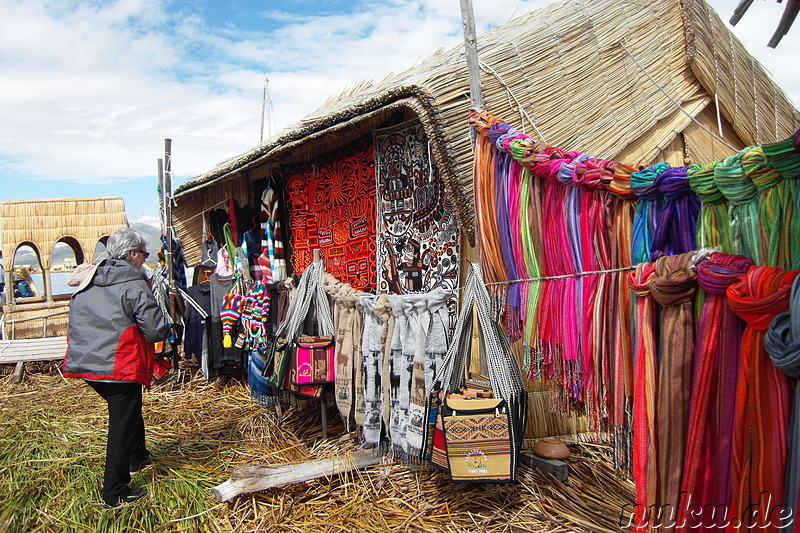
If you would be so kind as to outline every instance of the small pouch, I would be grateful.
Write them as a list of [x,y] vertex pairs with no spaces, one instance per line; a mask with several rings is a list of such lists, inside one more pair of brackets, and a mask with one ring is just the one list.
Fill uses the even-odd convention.
[[296,338],[293,347],[294,355],[292,364],[293,368],[293,383],[297,385],[320,385],[334,382],[335,363],[334,358],[335,348],[334,337],[330,335],[317,336],[301,335]]

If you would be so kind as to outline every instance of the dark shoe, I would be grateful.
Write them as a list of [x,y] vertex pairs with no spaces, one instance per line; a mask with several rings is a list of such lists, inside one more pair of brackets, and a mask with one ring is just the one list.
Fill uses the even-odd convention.
[[132,477],[134,475],[144,468],[152,463],[149,451],[146,451],[146,455],[145,455],[144,459],[138,462],[132,462],[129,467],[129,473]]
[[119,498],[115,504],[111,504],[110,507],[116,507],[127,504],[133,503],[147,494],[147,488],[145,487],[130,489],[130,493],[126,496]]

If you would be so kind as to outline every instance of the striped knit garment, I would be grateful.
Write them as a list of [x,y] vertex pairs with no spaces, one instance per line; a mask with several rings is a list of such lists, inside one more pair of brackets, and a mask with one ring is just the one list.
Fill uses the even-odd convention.
[[743,336],[734,412],[731,475],[733,482],[729,516],[741,516],[748,508],[759,510],[755,523],[763,531],[780,532],[776,524],[769,522],[772,507],[784,502],[784,483],[787,455],[787,430],[789,421],[790,387],[787,376],[773,365],[764,347],[765,331],[774,317],[788,308],[792,282],[800,271],[787,272],[771,267],[752,266],[740,280],[727,289],[728,302],[732,310],[747,323]]
[[273,188],[269,188],[262,193],[261,204],[262,251],[267,257],[260,262],[262,269],[267,267],[268,262],[272,275],[273,282],[277,283],[287,277],[286,259],[283,241],[283,235],[281,219],[280,199]]

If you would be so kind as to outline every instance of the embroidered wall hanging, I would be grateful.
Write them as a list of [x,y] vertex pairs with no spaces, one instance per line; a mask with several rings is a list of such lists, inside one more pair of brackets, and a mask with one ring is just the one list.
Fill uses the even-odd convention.
[[312,261],[314,248],[322,249],[327,272],[358,290],[372,291],[376,288],[375,246],[376,224],[374,149],[368,139],[361,139],[327,156],[287,168],[287,189],[290,217],[293,271],[300,274]]
[[[457,288],[460,245],[459,230],[455,215],[430,154],[429,144],[421,123],[417,119],[389,128],[378,130],[374,133],[378,231],[377,244],[377,288],[379,293],[409,294],[427,292],[437,287],[452,291]],[[454,309],[454,301],[448,304]]]

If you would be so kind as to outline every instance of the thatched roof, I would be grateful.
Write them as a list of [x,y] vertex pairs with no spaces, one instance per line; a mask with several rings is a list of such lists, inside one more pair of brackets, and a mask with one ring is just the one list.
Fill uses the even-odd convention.
[[[709,161],[729,155],[735,148],[777,141],[793,133],[800,125],[800,115],[759,64],[703,0],[636,2],[564,0],[517,18],[477,37],[486,109],[529,134],[549,144],[622,162],[654,162],[687,155],[697,161]],[[451,50],[440,50],[414,68],[374,84],[363,83],[329,100],[285,133],[194,178],[177,189],[178,217],[196,218],[197,213],[180,212],[181,202],[213,183],[218,194],[237,176],[257,177],[295,156],[301,148],[306,158],[365,132],[393,109],[405,108],[419,115],[431,141],[432,151],[466,237],[474,241],[474,209],[472,201],[472,153],[467,121],[469,112],[468,77],[462,44]],[[712,128],[717,136],[720,123],[725,144],[713,139]],[[191,225],[178,219],[177,226],[190,229]]]
[[54,245],[61,240],[74,247],[79,245],[84,259],[91,261],[97,242],[113,233],[119,228],[128,225],[124,203],[121,197],[92,198],[32,199],[26,200],[4,201],[0,205],[0,216],[2,220],[2,237],[3,265],[7,270],[10,266],[15,252],[19,245],[24,244],[32,245],[38,252],[42,268],[47,269],[51,268],[51,259]]

